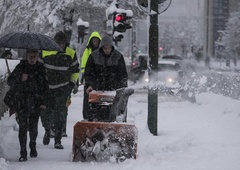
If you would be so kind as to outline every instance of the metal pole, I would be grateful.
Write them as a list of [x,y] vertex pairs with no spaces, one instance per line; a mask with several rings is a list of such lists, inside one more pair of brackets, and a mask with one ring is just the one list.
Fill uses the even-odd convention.
[[[149,36],[149,50],[150,64],[151,72],[150,70],[149,75],[150,81],[151,81],[153,76],[156,72],[157,75],[158,67],[158,35],[159,37],[158,28],[158,1],[154,0],[151,0],[150,5],[150,17]],[[157,126],[158,117],[157,119],[158,111],[158,89],[154,87],[150,87],[148,91],[148,126],[151,133],[156,136],[157,134]]]

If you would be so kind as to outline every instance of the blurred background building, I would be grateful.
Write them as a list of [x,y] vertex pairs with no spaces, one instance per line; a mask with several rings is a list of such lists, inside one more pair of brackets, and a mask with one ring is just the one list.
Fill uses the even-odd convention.
[[204,54],[206,58],[206,62],[210,61],[209,60],[209,57],[215,56],[218,50],[222,51],[224,47],[221,43],[228,20],[231,13],[235,12],[239,10],[239,1],[233,0],[205,0],[204,3],[204,36],[205,34],[204,43]]

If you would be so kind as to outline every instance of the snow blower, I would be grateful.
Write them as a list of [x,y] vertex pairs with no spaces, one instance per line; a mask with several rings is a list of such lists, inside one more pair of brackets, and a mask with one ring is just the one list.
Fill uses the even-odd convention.
[[121,162],[127,159],[133,158],[136,159],[137,155],[137,134],[138,134],[136,126],[127,123],[127,105],[129,96],[133,94],[135,90],[128,88],[123,88],[118,90],[113,95],[113,92],[104,92],[94,91],[90,92],[89,97],[89,121],[77,122],[74,126],[72,153],[72,162],[79,162],[77,161],[86,162],[95,161],[100,162],[107,161],[111,161]]

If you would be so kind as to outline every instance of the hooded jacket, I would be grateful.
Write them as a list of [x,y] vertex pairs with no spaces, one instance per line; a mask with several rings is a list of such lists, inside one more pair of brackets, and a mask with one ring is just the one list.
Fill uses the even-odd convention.
[[93,50],[91,46],[90,47],[90,43],[93,37],[99,38],[100,41],[102,39],[99,33],[97,32],[92,32],[92,34],[90,36],[86,45],[86,48],[83,53],[81,60],[81,72],[84,73],[86,64],[90,54],[91,54]]
[[[122,54],[114,48],[113,42],[111,38],[107,36],[103,38],[100,44],[99,49],[92,52],[88,59],[85,71],[85,80],[86,86],[93,86],[91,87],[95,90],[99,90],[106,91],[116,90],[123,87],[127,87],[127,83],[128,77],[125,62]],[[103,46],[105,46],[106,45],[110,45],[112,46],[112,50],[110,54],[111,55],[108,55],[104,54],[103,50]]]

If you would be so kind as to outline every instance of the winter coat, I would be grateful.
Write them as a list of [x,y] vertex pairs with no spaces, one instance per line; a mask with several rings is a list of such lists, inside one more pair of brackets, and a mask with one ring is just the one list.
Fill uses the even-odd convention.
[[[85,71],[85,82],[86,86],[91,86],[95,90],[110,91],[118,89],[123,87],[127,87],[127,83],[128,77],[125,62],[122,54],[114,48],[112,40],[108,37],[104,37],[101,42],[98,50],[96,50],[92,52],[88,59]],[[112,50],[110,54],[106,56],[103,51],[102,47],[106,45],[110,45],[112,46]]]
[[68,88],[73,88],[75,83],[77,83],[79,76],[79,63],[77,59],[75,50],[72,49],[68,47],[67,46],[64,53],[55,51],[47,51],[43,50],[41,58],[38,60],[43,64],[47,71],[47,75],[49,83],[49,89],[56,89],[67,86],[67,85],[72,86]]
[[[13,108],[18,112],[21,110],[27,110],[31,113],[31,109],[36,109],[40,107],[40,105],[46,105],[45,101],[46,103],[45,97],[48,90],[48,82],[46,78],[46,74],[44,66],[41,63],[37,62],[36,64],[32,65],[28,64],[28,63],[25,59],[18,64],[8,78],[7,83],[10,87],[10,89],[7,93],[4,100],[7,105],[11,108]],[[29,74],[28,75],[28,79],[25,81],[21,81],[21,78],[23,73]]]
[[89,57],[89,56],[92,52],[93,51],[95,50],[93,48],[92,50],[91,44],[90,44],[93,37],[99,38],[100,41],[102,39],[99,33],[97,32],[92,32],[92,34],[90,36],[86,45],[86,49],[85,49],[81,58],[81,72],[84,73],[87,61]]

